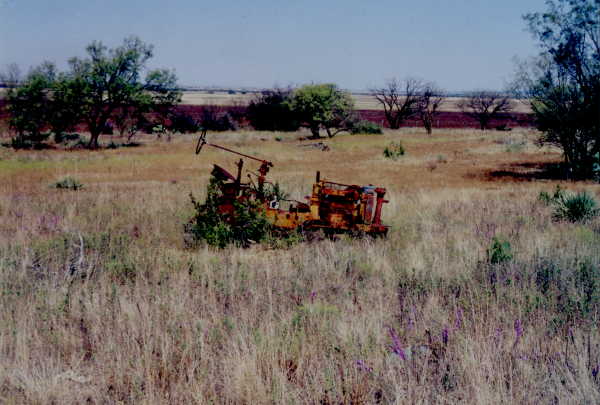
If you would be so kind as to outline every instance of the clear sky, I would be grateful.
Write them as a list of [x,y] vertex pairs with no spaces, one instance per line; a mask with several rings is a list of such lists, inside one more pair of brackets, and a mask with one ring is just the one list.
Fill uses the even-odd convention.
[[449,91],[473,90],[477,88],[502,89],[513,70],[512,56],[524,57],[536,53],[535,45],[521,17],[525,13],[545,10],[544,0],[220,0],[0,0],[0,67],[15,62],[24,69],[49,59],[64,67],[69,56],[83,56],[85,46],[93,40],[100,40],[111,47],[119,44],[123,38],[132,34],[155,46],[155,56],[151,62],[152,67],[175,68],[181,84],[188,85],[236,87],[265,87],[312,82],[334,82],[347,89],[360,90],[380,85],[388,78],[414,76],[434,81]]

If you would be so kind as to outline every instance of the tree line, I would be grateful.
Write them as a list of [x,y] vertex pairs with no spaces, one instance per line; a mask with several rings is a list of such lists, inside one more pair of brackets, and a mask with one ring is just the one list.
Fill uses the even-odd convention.
[[[153,47],[132,36],[115,49],[109,49],[100,42],[94,42],[87,47],[87,58],[71,58],[67,71],[59,72],[54,64],[46,62],[30,71],[22,81],[17,66],[11,65],[0,78],[8,87],[6,98],[14,146],[25,145],[41,141],[51,133],[59,140],[64,133],[83,123],[90,137],[87,147],[97,149],[99,137],[114,126],[122,134],[134,134],[145,127],[157,132],[193,132],[202,127],[210,129],[233,129],[235,118],[206,109],[199,121],[174,109],[181,97],[174,72],[167,69],[147,70],[147,62],[153,55]],[[565,165],[574,178],[600,177],[600,3],[596,0],[548,0],[546,11],[523,16],[529,29],[540,46],[540,54],[529,62],[520,64],[514,83],[512,96],[521,98],[531,106],[541,135],[540,143],[558,146],[563,152]],[[378,125],[360,120],[351,95],[332,83],[316,84],[284,89],[277,89],[259,94],[247,107],[245,117],[256,130],[294,131],[301,127],[309,128],[312,138],[331,137],[343,131],[354,133],[377,133],[382,131]],[[436,116],[446,100],[445,92],[432,82],[411,78],[403,80],[392,79],[370,92],[382,107],[388,126],[395,130],[409,119],[419,119],[428,133],[432,133]],[[458,104],[459,109],[477,121],[482,130],[488,129],[493,119],[512,111],[514,104],[509,94],[483,90],[473,92]]]
[[[352,96],[332,83],[307,84],[297,88],[277,89],[260,93],[249,104],[244,118],[221,113],[210,107],[205,108],[199,120],[174,108],[181,100],[181,92],[178,87],[175,73],[167,69],[147,70],[147,64],[153,55],[153,48],[136,37],[125,38],[121,46],[111,49],[99,42],[93,42],[86,48],[87,58],[70,58],[67,71],[59,71],[54,63],[46,62],[32,69],[22,78],[17,65],[9,65],[0,78],[8,88],[6,99],[14,147],[35,147],[53,135],[57,144],[70,132],[82,125],[90,135],[87,148],[98,148],[100,135],[116,132],[131,139],[139,131],[159,133],[194,132],[202,127],[211,130],[233,130],[240,118],[246,119],[256,130],[294,131],[304,126],[311,131],[311,138],[332,137],[341,132],[360,133],[382,133],[380,125],[359,119]],[[445,92],[434,83],[412,78],[403,80],[393,79],[387,81],[384,86],[372,89],[371,93],[382,107],[389,127],[396,130],[408,119],[419,119],[430,135],[434,126],[435,118],[446,98]],[[493,92],[481,91],[473,94],[461,108],[480,123],[481,129],[487,129],[490,121],[498,115],[509,110],[508,98]]]

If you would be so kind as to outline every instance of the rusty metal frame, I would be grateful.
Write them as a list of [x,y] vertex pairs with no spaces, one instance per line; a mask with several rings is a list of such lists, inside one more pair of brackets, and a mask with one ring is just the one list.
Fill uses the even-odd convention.
[[[286,210],[279,209],[278,205],[265,200],[264,186],[269,169],[274,166],[272,162],[239,152],[219,145],[208,143],[206,139],[206,130],[203,130],[196,147],[196,155],[206,145],[250,159],[261,163],[259,168],[258,185],[254,185],[251,178],[247,184],[241,181],[244,162],[242,158],[236,164],[238,169],[235,177],[221,167],[214,165],[216,170],[223,172],[223,177],[229,181],[222,182],[222,194],[219,211],[233,220],[235,202],[251,198],[259,201],[267,219],[274,227],[283,230],[299,230],[308,231],[320,229],[329,233],[338,233],[342,232],[371,234],[375,236],[387,234],[389,226],[383,225],[381,219],[383,204],[388,203],[384,198],[387,189],[371,185],[362,186],[340,183],[322,179],[318,170],[308,203],[290,200],[297,203]],[[327,185],[338,186],[333,188]]]

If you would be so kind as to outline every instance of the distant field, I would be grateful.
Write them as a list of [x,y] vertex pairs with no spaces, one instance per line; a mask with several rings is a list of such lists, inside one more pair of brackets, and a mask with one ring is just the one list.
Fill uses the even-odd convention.
[[[184,91],[182,98],[182,105],[187,105],[204,106],[208,105],[225,106],[233,106],[240,107],[247,106],[250,101],[255,97],[255,94],[249,92],[245,94],[238,91],[234,94],[230,94],[226,92]],[[361,94],[352,94],[355,101],[355,106],[357,110],[365,110],[378,111],[383,110],[381,104],[377,102],[374,97]],[[442,106],[441,111],[448,112],[461,112],[457,105],[462,99],[455,97],[449,97]],[[530,114],[531,110],[528,104],[518,100],[514,100],[514,113],[523,114]],[[0,89],[0,99],[3,95],[6,89]]]
[[[220,105],[224,106],[241,105],[247,105],[255,95],[251,93],[242,94],[238,92],[235,94],[229,94],[225,92],[218,92],[212,93],[196,91],[187,91],[183,93],[182,103],[189,105]],[[381,110],[383,109],[374,97],[360,94],[353,94],[355,105],[358,110]],[[458,112],[460,110],[457,105],[462,99],[461,98],[451,97],[443,104],[442,111]],[[514,99],[514,112],[521,113],[530,113],[532,109],[525,103]]]

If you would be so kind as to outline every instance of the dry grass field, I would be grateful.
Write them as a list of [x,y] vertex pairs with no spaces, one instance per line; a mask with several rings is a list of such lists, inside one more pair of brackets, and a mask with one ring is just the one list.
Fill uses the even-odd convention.
[[[562,159],[556,150],[537,148],[534,131],[516,130],[509,133],[463,130],[435,132],[431,137],[414,128],[376,136],[339,136],[327,142],[330,152],[299,146],[298,135],[248,132],[209,134],[210,141],[273,160],[272,178],[299,200],[308,194],[317,168],[325,178],[340,182],[381,185],[389,189],[383,218],[392,228],[387,239],[323,241],[297,244],[283,250],[266,247],[185,250],[181,226],[192,214],[189,192],[202,199],[212,163],[233,169],[236,156],[206,147],[198,157],[193,152],[195,136],[180,136],[170,142],[143,137],[141,147],[94,151],[15,151],[0,148],[0,404],[67,404],[76,403],[181,404],[228,403],[232,404],[519,403],[600,403],[598,309],[600,302],[600,221],[576,224],[552,220],[552,209],[538,201],[539,191],[553,191],[556,185],[599,195],[599,185],[556,181],[542,169]],[[392,141],[402,142],[407,153],[396,161],[385,159],[381,151]],[[78,191],[56,189],[50,185],[69,175],[85,185]],[[500,261],[489,263],[494,238],[511,244]]]

